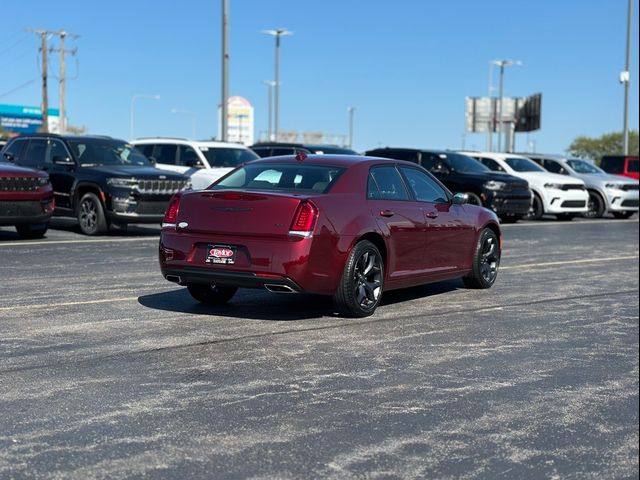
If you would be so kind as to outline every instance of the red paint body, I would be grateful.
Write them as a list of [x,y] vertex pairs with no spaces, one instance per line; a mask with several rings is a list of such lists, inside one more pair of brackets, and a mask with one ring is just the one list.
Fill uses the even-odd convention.
[[[330,295],[336,292],[349,252],[359,240],[366,238],[377,244],[385,260],[385,291],[464,276],[471,271],[474,252],[480,231],[489,225],[500,236],[498,220],[494,213],[481,207],[448,203],[367,199],[367,184],[370,167],[382,165],[410,166],[425,172],[422,168],[408,162],[354,156],[310,155],[303,163],[313,165],[327,165],[346,168],[327,193],[301,195],[253,190],[210,190],[182,193],[174,226],[163,227],[160,240],[160,264],[163,275],[184,284],[196,282],[259,288],[278,280],[298,291]],[[317,216],[311,237],[289,234],[299,205],[305,201],[310,201],[317,210]],[[211,245],[232,246],[237,249],[235,263],[231,265],[204,264]],[[281,164],[297,162],[294,157],[273,157],[253,162]]]
[[0,225],[17,225],[46,223],[50,220],[54,207],[53,192],[51,184],[40,179],[47,179],[46,173],[31,169],[16,166],[9,163],[0,162]]

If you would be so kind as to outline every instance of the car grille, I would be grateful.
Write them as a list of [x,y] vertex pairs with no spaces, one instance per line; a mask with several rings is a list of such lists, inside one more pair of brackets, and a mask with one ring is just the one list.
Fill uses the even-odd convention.
[[140,193],[145,194],[172,194],[180,191],[186,186],[186,181],[180,180],[139,180],[137,188]]
[[578,184],[564,184],[562,188],[562,190],[568,191],[569,190],[586,190],[586,188],[584,185]]
[[621,205],[624,207],[638,207],[639,205],[639,200],[637,199],[627,199],[629,200],[624,200]]
[[513,191],[522,190],[526,190],[529,188],[527,183],[516,183],[512,182],[508,184],[508,190]]
[[20,191],[36,191],[40,186],[38,177],[0,177],[0,192],[13,191],[11,192]]
[[565,200],[561,205],[562,207],[571,208],[581,208],[586,206],[586,201],[582,200]]
[[0,201],[0,217],[14,217],[21,218],[42,215],[44,212],[41,203],[38,201]]
[[141,215],[164,215],[165,212],[168,205],[168,201],[162,201],[160,202],[140,202],[135,210],[135,213]]
[[640,186],[637,184],[624,184],[626,185],[622,185],[622,190],[625,191],[638,191],[640,188]]

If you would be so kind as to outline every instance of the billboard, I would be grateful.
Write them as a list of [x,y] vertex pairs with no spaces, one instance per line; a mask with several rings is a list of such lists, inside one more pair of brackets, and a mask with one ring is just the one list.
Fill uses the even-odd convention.
[[[515,131],[522,132],[534,131],[540,129],[541,105],[541,94],[535,94],[528,97],[504,97],[502,109],[502,123],[515,124]],[[500,109],[498,97],[466,97],[465,121],[465,131],[473,133],[500,132],[500,119],[498,118]]]
[[[23,133],[34,133],[40,130],[42,126],[42,111],[40,107],[0,104],[0,127],[6,131],[18,134]],[[52,108],[48,108],[48,131],[54,133],[60,133],[59,110]]]
[[228,98],[228,141],[243,144],[248,146],[254,144],[254,109],[248,100],[239,96],[232,96]]

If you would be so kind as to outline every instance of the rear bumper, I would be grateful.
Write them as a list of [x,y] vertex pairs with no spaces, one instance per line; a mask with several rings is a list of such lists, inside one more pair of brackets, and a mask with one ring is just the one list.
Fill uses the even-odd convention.
[[276,290],[273,286],[283,287],[290,293],[296,293],[302,291],[301,287],[292,280],[285,277],[262,277],[258,274],[254,272],[243,272],[223,271],[199,267],[171,268],[161,268],[162,274],[168,280],[182,285],[195,284],[214,284],[222,286],[231,286],[243,288],[250,288]]

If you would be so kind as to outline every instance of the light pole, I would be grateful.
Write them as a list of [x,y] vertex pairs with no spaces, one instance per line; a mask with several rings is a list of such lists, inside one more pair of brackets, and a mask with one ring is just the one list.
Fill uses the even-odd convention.
[[138,94],[134,94],[131,99],[130,108],[130,139],[133,140],[134,138],[134,104],[136,99],[144,98],[157,100],[161,97],[158,95]]
[[229,96],[228,87],[229,56],[228,45],[228,14],[229,10],[228,5],[228,0],[222,0],[222,46],[221,91],[221,131],[221,140],[225,143],[228,139],[228,100]]
[[273,89],[277,83],[272,80],[264,80],[261,82],[267,86],[268,94],[268,141],[274,141],[273,132],[273,126],[272,122],[273,118]]
[[505,66],[516,65],[521,66],[522,62],[515,60],[495,60],[491,62],[500,67],[499,100],[498,120],[500,124],[498,142],[498,146],[500,153],[503,149],[504,125],[502,117],[503,112],[504,92],[504,72]]
[[487,143],[486,147],[487,151],[492,152],[493,150],[493,129],[495,125],[495,121],[496,117],[492,102],[494,89],[493,84],[493,68],[496,64],[492,61],[490,61],[489,64],[488,92],[489,106],[489,116],[490,118],[487,131]]
[[196,117],[195,113],[189,110],[185,109],[177,109],[173,108],[175,109],[171,109],[171,113],[174,114],[185,114],[191,116],[192,122],[192,138],[194,141],[197,137],[196,130]]
[[280,38],[283,36],[289,36],[294,34],[285,28],[279,28],[274,30],[265,30],[261,31],[262,34],[274,36],[275,38],[275,90],[274,101],[275,105],[274,112],[274,133],[275,141],[278,141],[279,129],[279,104],[280,68],[279,64],[280,62],[280,56],[279,52],[280,48]]
[[628,121],[629,99],[629,89],[630,77],[629,73],[631,57],[631,36],[632,24],[633,0],[628,0],[627,36],[626,41],[626,55],[625,70],[620,75],[620,80],[624,85],[624,111],[623,134],[623,145],[624,155],[629,155],[629,132]]
[[349,148],[353,148],[353,122],[355,107],[348,107],[347,109],[349,116]]

